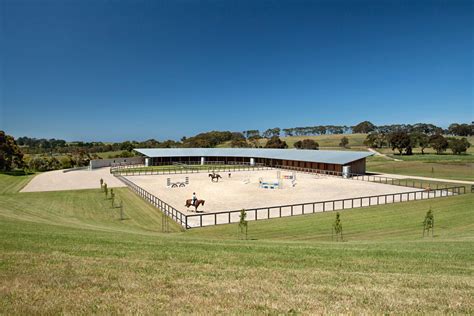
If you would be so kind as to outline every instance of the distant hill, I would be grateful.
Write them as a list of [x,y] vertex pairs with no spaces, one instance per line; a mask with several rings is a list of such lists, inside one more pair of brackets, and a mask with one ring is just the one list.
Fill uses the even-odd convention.
[[[279,137],[283,140],[288,144],[289,148],[294,148],[294,143],[301,140],[307,139],[311,139],[317,142],[321,149],[340,149],[339,144],[342,137],[347,137],[349,140],[349,149],[356,150],[366,150],[367,147],[363,144],[367,134],[331,134],[329,135],[305,136],[295,136]],[[215,147],[219,148],[227,148],[231,147],[231,142],[230,141],[219,144]],[[265,146],[267,139],[263,138],[258,141],[261,146]]]

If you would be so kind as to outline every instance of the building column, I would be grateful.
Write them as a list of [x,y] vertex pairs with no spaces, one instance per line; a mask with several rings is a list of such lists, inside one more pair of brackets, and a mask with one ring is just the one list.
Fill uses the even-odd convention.
[[201,157],[201,165],[204,165],[205,163],[205,157]]
[[255,158],[250,158],[250,164],[251,166],[255,166]]
[[150,158],[145,158],[145,165],[146,167],[150,166]]

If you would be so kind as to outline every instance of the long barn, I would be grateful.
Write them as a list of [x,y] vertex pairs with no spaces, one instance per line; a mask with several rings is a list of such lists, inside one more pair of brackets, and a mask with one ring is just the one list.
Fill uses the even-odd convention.
[[145,163],[150,166],[155,165],[169,165],[177,163],[190,164],[222,163],[225,164],[238,164],[261,165],[272,167],[290,167],[303,168],[326,171],[343,172],[343,167],[349,167],[349,173],[365,174],[366,170],[366,157],[373,155],[370,152],[354,151],[312,150],[279,149],[239,148],[176,148],[156,149],[145,148],[134,150],[145,156]]

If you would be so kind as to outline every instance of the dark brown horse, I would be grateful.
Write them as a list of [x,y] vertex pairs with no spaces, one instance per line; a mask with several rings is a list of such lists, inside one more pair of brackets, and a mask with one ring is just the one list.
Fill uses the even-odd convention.
[[208,175],[210,176],[208,177],[211,177],[211,181],[215,182],[214,181],[215,178],[218,183],[220,177],[221,178],[222,178],[219,174],[213,173]]
[[186,200],[186,202],[185,207],[190,208],[188,207],[193,206],[195,207],[195,212],[198,212],[198,210],[197,210],[200,204],[201,206],[201,203],[204,207],[205,201],[206,200],[196,200],[195,204],[193,205],[192,200],[193,199],[190,199]]

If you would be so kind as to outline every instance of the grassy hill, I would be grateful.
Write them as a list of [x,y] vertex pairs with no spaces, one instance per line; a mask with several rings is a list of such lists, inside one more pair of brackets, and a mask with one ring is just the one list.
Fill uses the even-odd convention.
[[349,140],[349,147],[354,148],[367,148],[363,143],[367,135],[368,134],[346,134],[342,135],[328,135],[306,136],[296,136],[282,137],[281,139],[287,142],[288,146],[293,149],[295,142],[306,139],[311,139],[319,143],[321,148],[335,148],[340,149],[339,144],[342,137],[347,137]]
[[430,160],[415,160],[408,159],[404,161],[394,161],[379,157],[369,157],[367,160],[367,170],[371,172],[399,174],[414,176],[420,176],[438,178],[452,180],[457,180],[474,181],[474,162],[472,159],[474,156],[467,156],[465,161],[456,159],[456,156],[447,156],[438,159]]
[[[120,221],[118,212],[99,190],[38,193],[14,193],[27,179],[2,177],[0,183],[0,314],[61,313],[249,313],[253,314],[324,313],[452,313],[472,314],[474,310],[473,289],[472,251],[474,240],[473,194],[456,197],[343,211],[341,215],[346,242],[332,242],[330,229],[335,213],[327,213],[249,223],[249,240],[240,240],[237,225],[226,225],[182,232],[175,224],[170,226],[171,233],[161,233],[161,214],[125,188],[116,190],[118,198],[123,200],[127,220]],[[434,211],[436,223],[435,237],[422,238],[421,222],[430,206]]]
[[[311,139],[319,143],[321,149],[336,149],[341,150],[342,148],[338,146],[342,137],[347,137],[349,140],[349,145],[350,149],[357,150],[366,150],[366,147],[363,142],[368,134],[345,134],[343,135],[328,135],[306,136],[295,136],[279,137],[283,140],[288,144],[289,148],[294,148],[294,143],[301,140],[307,139]],[[231,142],[229,141],[216,146],[219,148],[226,148],[231,147]],[[259,142],[260,146],[265,146],[267,140],[262,138]]]
[[25,175],[24,172],[13,172],[9,173],[0,173],[0,195],[4,194],[11,193],[19,192],[34,176],[34,174]]

